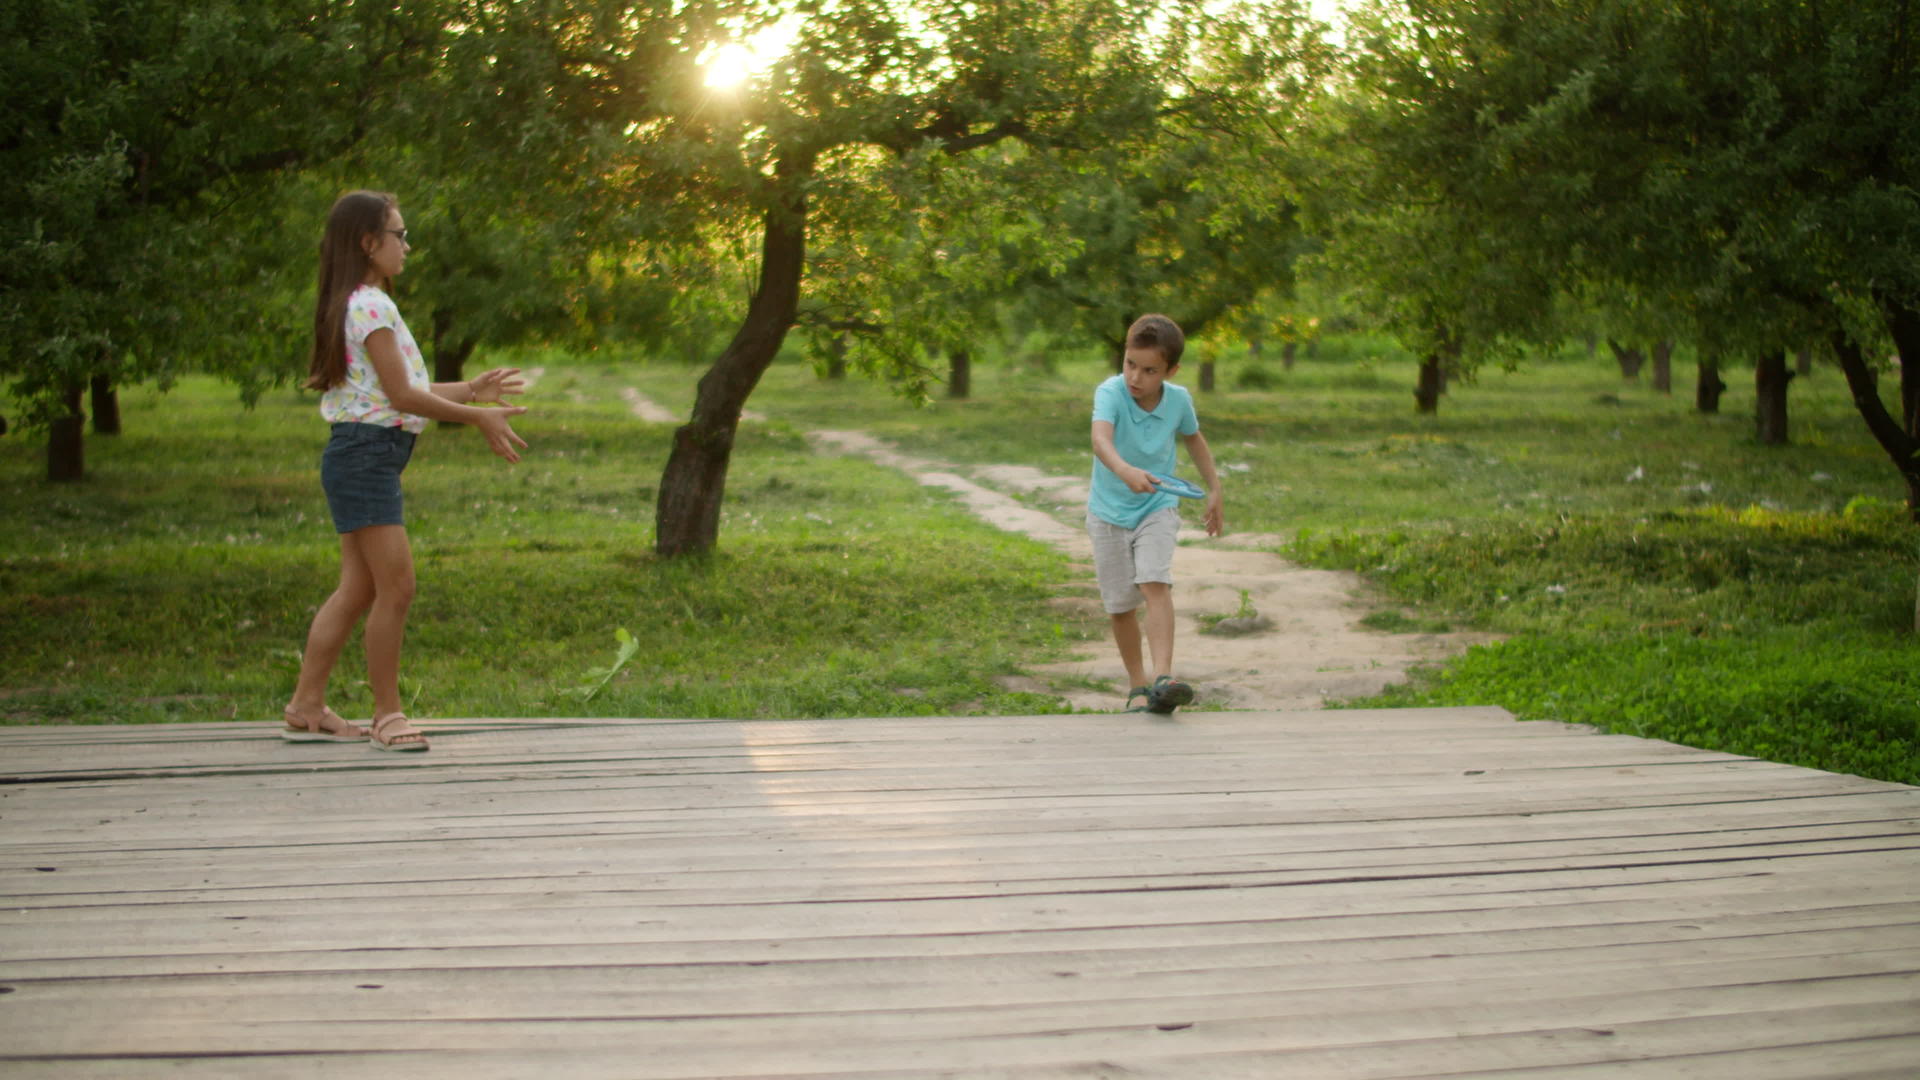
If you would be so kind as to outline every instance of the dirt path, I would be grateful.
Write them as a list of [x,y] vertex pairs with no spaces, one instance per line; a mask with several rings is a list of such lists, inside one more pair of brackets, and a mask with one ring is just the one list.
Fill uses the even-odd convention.
[[[634,388],[628,386],[621,391],[622,400],[626,401],[632,414],[646,422],[680,425],[688,419],[660,405]],[[741,419],[748,422],[758,422],[766,419],[763,415],[751,410],[742,410]]]
[[[1253,711],[1319,708],[1329,699],[1365,696],[1404,679],[1410,666],[1444,659],[1495,637],[1486,633],[1388,634],[1361,627],[1357,620],[1372,612],[1393,607],[1353,574],[1304,568],[1261,549],[1276,546],[1281,538],[1268,534],[1232,534],[1213,540],[1196,530],[1182,529],[1176,561],[1176,671],[1197,687],[1201,703]],[[924,485],[949,490],[983,521],[1057,547],[1074,559],[1077,576],[1054,602],[1066,614],[1104,624],[1092,572],[1089,541],[1082,522],[1087,495],[1087,478],[1053,476],[1023,465],[962,466],[908,455],[862,431],[824,430],[806,433],[819,452],[862,457],[909,474]],[[1125,694],[1124,675],[1110,640],[1103,638],[1078,649],[1073,660],[1029,666],[1030,675],[1005,677],[1004,686],[1061,697],[1078,709],[1118,709]],[[1201,615],[1232,615],[1242,608],[1241,592],[1270,626],[1244,635],[1201,634]],[[621,393],[634,415],[649,422],[678,423],[680,418],[630,387]],[[1232,523],[1231,488],[1227,522]]]
[[627,403],[631,412],[640,419],[652,423],[664,423],[675,424],[680,422],[680,418],[633,388],[628,387],[621,390],[621,396]]
[[[1300,567],[1262,549],[1280,541],[1273,535],[1245,534],[1209,539],[1200,531],[1184,528],[1176,560],[1176,671],[1196,686],[1201,703],[1240,709],[1291,710],[1321,707],[1328,699],[1365,696],[1404,679],[1409,666],[1447,658],[1494,637],[1485,633],[1387,634],[1357,625],[1365,614],[1394,606],[1372,592],[1358,575]],[[956,494],[974,513],[995,526],[1049,543],[1073,557],[1080,576],[1055,602],[1065,611],[1104,622],[1092,576],[1089,541],[1082,525],[1087,491],[1086,478],[1051,476],[1027,467],[1004,465],[965,468],[904,454],[862,431],[814,431],[807,438],[822,452],[863,456]],[[1110,640],[1102,639],[1080,649],[1074,660],[1032,666],[1030,676],[1008,677],[1007,686],[1062,697],[1079,709],[1116,710],[1125,691],[1124,675]],[[1201,633],[1200,615],[1239,612],[1243,592],[1270,627],[1238,637]],[[1011,496],[1008,490],[1052,508],[1050,513]],[[1088,679],[1111,689],[1087,689]]]

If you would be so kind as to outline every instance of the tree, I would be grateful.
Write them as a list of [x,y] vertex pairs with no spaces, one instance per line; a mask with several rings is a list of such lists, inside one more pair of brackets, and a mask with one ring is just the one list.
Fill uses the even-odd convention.
[[1395,64],[1363,54],[1352,84],[1317,109],[1312,128],[1316,155],[1305,203],[1316,232],[1325,238],[1324,252],[1313,259],[1315,272],[1346,284],[1350,302],[1400,341],[1422,363],[1413,394],[1418,412],[1435,413],[1448,380],[1469,374],[1489,359],[1515,360],[1523,343],[1559,340],[1568,333],[1560,318],[1563,292],[1552,270],[1518,251],[1503,219],[1483,213],[1478,204],[1442,187],[1439,162],[1453,152],[1406,104],[1408,74]]
[[[794,47],[766,81],[725,109],[688,68],[663,74],[659,115],[636,126],[636,143],[655,180],[727,211],[759,219],[758,279],[734,337],[700,380],[691,419],[678,430],[660,485],[656,515],[656,550],[667,557],[705,552],[716,542],[725,478],[740,411],[797,318],[807,276],[810,232],[818,218],[833,218],[857,192],[884,189],[938,155],[957,156],[1013,139],[1039,148],[1093,144],[1152,122],[1166,88],[1152,76],[1179,55],[1180,31],[1148,32],[1153,6],[1110,0],[1026,0],[988,5],[953,1],[910,11],[879,0],[855,0],[830,7],[811,7]],[[1204,21],[1200,4],[1180,4],[1169,10],[1170,28]]]
[[1285,296],[1292,290],[1295,264],[1311,247],[1300,220],[1298,187],[1309,162],[1300,145],[1303,120],[1331,74],[1334,54],[1303,4],[1281,2],[1221,15],[1196,25],[1185,63],[1167,72],[1171,91],[1158,107],[1158,122],[1131,135],[1037,159],[1036,166],[1051,173],[1032,184],[1051,193],[1053,226],[1078,239],[1078,249],[1060,265],[1032,262],[1022,272],[1021,291],[1051,321],[1066,323],[1120,361],[1126,330],[1139,315],[1157,311],[1173,317],[1191,339],[1269,295]]
[[0,81],[8,106],[0,130],[0,245],[0,368],[24,406],[26,426],[49,430],[48,478],[71,481],[82,477],[82,393],[90,386],[169,378],[188,363],[218,370],[252,370],[283,328],[232,314],[284,292],[285,249],[270,245],[274,269],[261,274],[261,251],[244,244],[285,234],[267,210],[294,171],[338,153],[363,135],[391,80],[404,77],[426,29],[438,24],[424,5],[315,0],[162,0],[132,5],[76,0],[0,7]]
[[797,319],[813,343],[813,352],[837,363],[889,381],[909,400],[926,401],[944,363],[947,397],[964,398],[970,393],[972,352],[984,337],[999,330],[1000,305],[1013,291],[1024,266],[1058,265],[1080,242],[1042,213],[1027,169],[1034,154],[1016,139],[961,155],[927,154],[899,164],[888,184],[846,193],[833,214],[819,220],[810,254],[811,280]]
[[[1686,337],[1709,354],[1736,351],[1767,359],[1758,368],[1763,437],[1784,437],[1784,387],[1771,357],[1785,345],[1832,339],[1863,417],[1906,480],[1915,514],[1920,514],[1920,461],[1912,452],[1915,434],[1893,417],[1873,387],[1878,346],[1901,335],[1920,298],[1920,144],[1920,55],[1912,0],[1813,5],[1793,0],[1706,0],[1678,5],[1655,0],[1411,0],[1402,7],[1375,6],[1357,21],[1364,81],[1379,96],[1373,129],[1380,168],[1400,173],[1418,170],[1434,205],[1477,219],[1503,239],[1502,248],[1478,253],[1566,288],[1584,281],[1639,289],[1692,316]],[[1502,321],[1507,332],[1525,332],[1523,318]]]
[[468,358],[481,343],[588,341],[615,310],[667,305],[663,297],[633,295],[646,282],[624,272],[645,261],[641,238],[693,246],[698,216],[677,208],[637,205],[622,180],[625,126],[647,114],[647,72],[679,51],[702,20],[732,13],[738,5],[713,5],[701,11],[676,14],[666,5],[599,0],[447,0],[446,27],[436,38],[432,66],[407,87],[393,115],[357,147],[342,174],[370,176],[399,193],[422,249],[405,280],[409,313],[421,326],[435,381],[459,381]]

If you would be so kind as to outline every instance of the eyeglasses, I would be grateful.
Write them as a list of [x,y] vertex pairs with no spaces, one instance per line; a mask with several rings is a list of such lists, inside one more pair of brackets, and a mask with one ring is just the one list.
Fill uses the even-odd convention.
[[404,244],[408,243],[408,229],[396,229],[384,228],[380,231],[395,235]]

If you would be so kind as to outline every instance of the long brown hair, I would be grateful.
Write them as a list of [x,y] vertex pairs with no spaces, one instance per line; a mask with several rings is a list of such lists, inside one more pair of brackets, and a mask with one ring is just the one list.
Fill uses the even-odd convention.
[[330,211],[319,249],[320,261],[314,325],[314,342],[306,388],[324,392],[342,383],[346,376],[347,363],[344,321],[350,296],[366,279],[371,263],[364,240],[384,230],[389,213],[397,207],[397,199],[389,193],[362,190],[345,193],[337,200]]

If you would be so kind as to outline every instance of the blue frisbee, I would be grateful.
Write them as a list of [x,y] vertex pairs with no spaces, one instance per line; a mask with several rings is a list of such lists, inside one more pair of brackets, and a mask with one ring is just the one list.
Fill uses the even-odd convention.
[[1201,487],[1175,476],[1157,473],[1150,473],[1159,490],[1170,493],[1182,498],[1195,499],[1203,498],[1206,493]]

